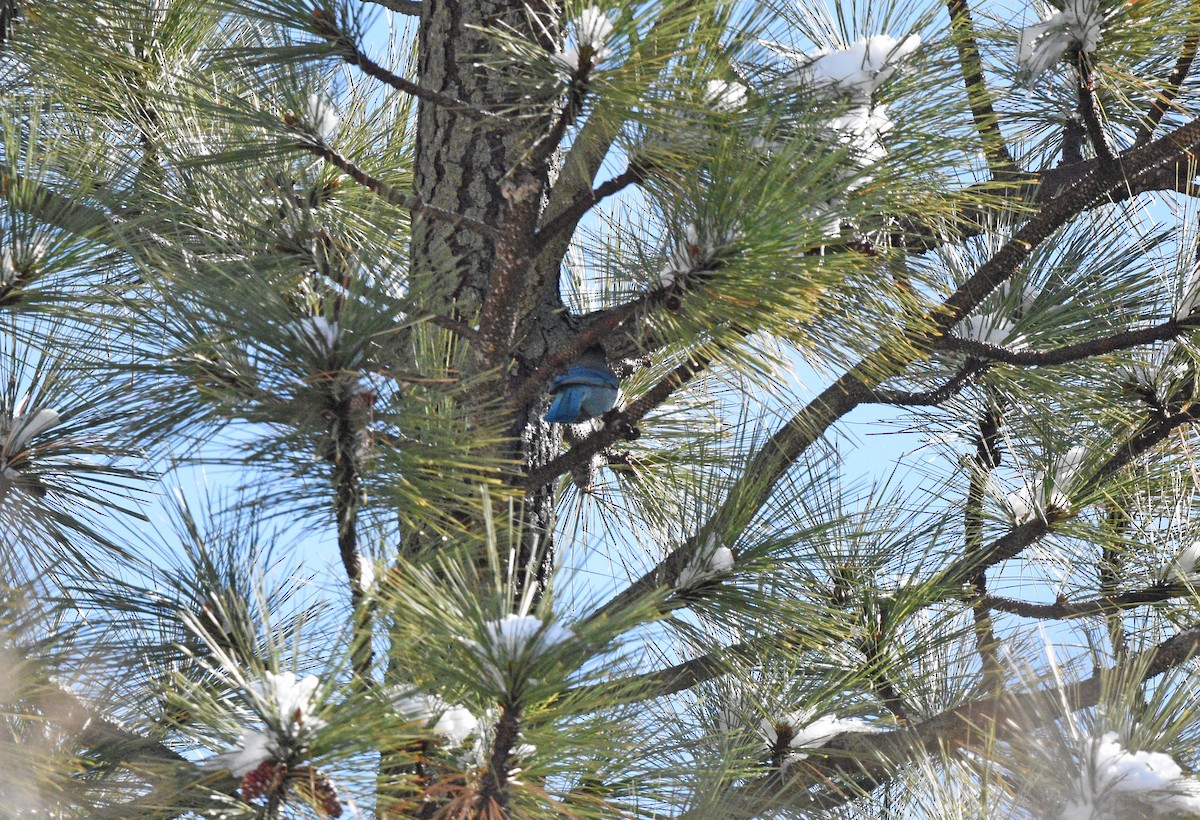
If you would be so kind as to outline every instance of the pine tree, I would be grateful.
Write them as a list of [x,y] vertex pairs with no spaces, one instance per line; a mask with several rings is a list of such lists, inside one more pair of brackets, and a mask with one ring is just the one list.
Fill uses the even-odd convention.
[[[1195,192],[1200,12],[1174,0],[1057,0],[1048,8],[887,0],[833,5],[664,0],[650,4],[433,0],[0,0],[0,815],[18,817],[1099,817],[1200,815],[1200,726],[1195,711],[1200,576],[1196,447],[1200,237]],[[894,439],[853,437],[862,422],[893,426]]]

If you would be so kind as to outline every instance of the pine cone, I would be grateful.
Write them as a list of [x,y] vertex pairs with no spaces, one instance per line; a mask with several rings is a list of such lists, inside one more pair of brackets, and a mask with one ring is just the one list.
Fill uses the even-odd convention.
[[240,787],[242,798],[248,801],[274,793],[282,786],[288,773],[288,768],[286,764],[278,761],[268,760],[262,763],[243,777]]
[[331,780],[321,770],[311,767],[305,767],[293,773],[293,785],[300,794],[325,815],[331,817],[340,817],[343,810],[336,788]]

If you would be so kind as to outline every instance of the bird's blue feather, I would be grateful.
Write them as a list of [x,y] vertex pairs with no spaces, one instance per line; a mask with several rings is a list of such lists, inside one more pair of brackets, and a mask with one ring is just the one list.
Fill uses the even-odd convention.
[[554,400],[544,418],[548,423],[575,423],[579,417],[587,388],[583,386],[572,386],[559,391],[555,396]]

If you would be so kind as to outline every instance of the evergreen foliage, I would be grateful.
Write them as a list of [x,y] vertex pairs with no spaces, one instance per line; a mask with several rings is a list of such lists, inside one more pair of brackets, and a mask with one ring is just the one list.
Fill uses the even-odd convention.
[[[949,0],[838,2],[427,0],[0,0],[0,815],[15,817],[747,818],[756,817],[1200,817],[1199,546],[1200,210],[1197,205],[1199,7],[1174,0],[1058,0],[1043,8]],[[566,389],[572,424],[545,420],[554,391]],[[894,423],[896,438],[852,436],[861,422]]]

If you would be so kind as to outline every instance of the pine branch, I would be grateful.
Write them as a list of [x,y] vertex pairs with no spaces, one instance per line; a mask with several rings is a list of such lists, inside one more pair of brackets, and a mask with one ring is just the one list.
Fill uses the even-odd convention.
[[897,391],[880,388],[871,391],[870,397],[865,403],[875,403],[896,406],[938,406],[959,393],[966,385],[970,384],[975,375],[986,370],[990,365],[988,361],[972,358],[967,361],[952,377],[941,385],[929,390],[913,392]]
[[1104,681],[1130,668],[1141,669],[1140,680],[1147,682],[1193,658],[1200,648],[1200,626],[1185,629],[1154,647],[1132,656],[1125,665],[1098,670],[1084,680],[1022,693],[1006,693],[970,702],[911,726],[880,733],[844,733],[821,748],[821,758],[810,755],[802,772],[786,778],[773,774],[731,791],[721,807],[721,817],[749,818],[764,812],[786,808],[794,811],[829,810],[853,801],[864,791],[885,786],[905,771],[905,766],[921,752],[937,755],[955,749],[985,753],[997,740],[1020,736],[1061,714],[1064,703],[1071,712],[1090,708],[1100,704]]
[[1079,109],[1091,143],[1100,161],[1100,167],[1110,173],[1115,172],[1119,165],[1119,161],[1103,130],[1102,117],[1098,99],[1095,93],[1095,81],[1088,57],[1081,52],[1077,56],[1078,75],[1076,84],[1079,102]]
[[632,184],[640,184],[644,178],[643,172],[631,165],[627,170],[579,197],[542,226],[536,233],[534,241],[539,251],[545,248],[549,241],[565,231],[573,232],[580,219],[593,207],[604,199],[617,193]]
[[[547,221],[555,220],[561,212],[588,195],[594,180],[628,116],[623,109],[630,95],[639,95],[650,88],[667,64],[663,58],[677,52],[688,35],[681,30],[678,37],[667,38],[662,30],[666,25],[676,26],[687,14],[698,14],[703,6],[695,0],[684,0],[662,10],[648,32],[632,46],[628,63],[645,67],[638,75],[638,84],[624,87],[622,95],[605,96],[601,98],[574,139],[560,166],[561,172],[551,191],[544,213]],[[570,233],[560,230],[555,237],[543,232],[549,241],[538,251],[538,266],[546,277],[556,274],[570,244]]]
[[[983,508],[988,480],[1001,461],[1000,434],[1002,419],[1000,407],[990,402],[977,420],[976,451],[972,457],[964,515],[964,535],[963,556],[970,556],[982,546],[984,522]],[[991,692],[998,692],[1004,683],[1004,671],[999,659],[999,641],[995,633],[987,600],[987,581],[985,569],[969,580],[974,594],[968,602],[971,606],[976,640],[976,651],[980,658],[985,690]]]
[[951,22],[951,30],[956,48],[972,114],[992,176],[997,179],[1009,179],[1019,170],[1004,140],[994,108],[991,94],[987,86],[976,41],[973,22],[967,0],[946,0]]
[[511,129],[511,120],[496,114],[484,111],[475,106],[442,93],[429,89],[396,74],[376,63],[360,49],[350,34],[344,31],[321,9],[314,9],[312,16],[312,24],[315,32],[328,41],[338,55],[347,63],[356,67],[365,74],[397,90],[438,106],[447,111],[468,116],[488,123],[495,128],[506,130]]
[[973,359],[1017,365],[1038,367],[1061,365],[1140,346],[1175,339],[1191,329],[1191,323],[1171,319],[1151,327],[1126,331],[1110,336],[1077,343],[1050,350],[1015,350],[950,335],[944,336],[937,346],[941,349],[964,353]]
[[[1037,519],[1016,525],[1007,533],[970,556],[966,556],[953,563],[940,574],[940,582],[948,589],[967,582],[977,573],[1016,556],[1027,547],[1051,531],[1052,523],[1066,516],[1066,512],[1058,512],[1047,520]],[[1188,410],[1156,420],[1117,451],[1086,481],[1079,486],[1078,493],[1083,496],[1096,490],[1108,479],[1120,471],[1137,458],[1162,442],[1174,429],[1197,420],[1197,416]]]
[[1186,36],[1174,69],[1137,132],[1134,145],[1139,146],[1146,144],[1153,136],[1154,132],[1178,95],[1184,82],[1191,70],[1200,42],[1200,33],[1195,30],[1200,24],[1200,14],[1193,21],[1192,29]]
[[495,228],[477,220],[425,203],[417,196],[403,193],[364,171],[351,161],[322,142],[304,142],[301,147],[319,157],[348,175],[358,183],[393,205],[410,210],[426,218],[444,221],[474,231],[487,237],[494,237],[498,234]]
[[[709,522],[679,548],[608,601],[596,612],[597,617],[615,613],[677,576],[696,547],[698,535],[710,532],[738,533],[770,497],[778,480],[789,470],[797,458],[836,422],[862,403],[869,401],[881,382],[898,374],[946,335],[951,328],[1021,267],[1035,249],[1073,218],[1125,188],[1124,179],[1114,180],[1098,170],[1082,178],[1073,188],[1048,203],[1024,225],[952,295],[914,326],[933,330],[907,330],[900,339],[887,342],[843,374],[773,434],[757,452]],[[1200,120],[1195,120],[1142,149],[1131,151],[1124,166],[1127,178],[1135,178],[1170,161],[1185,162],[1188,147],[1200,137]],[[960,586],[980,571],[1019,552],[1041,524],[1037,522],[1022,525],[988,549],[1004,557],[977,564],[966,560],[953,575]],[[1176,425],[1191,419],[1179,418]]]
[[0,198],[11,203],[16,207],[37,219],[74,235],[103,242],[119,248],[111,234],[116,223],[113,217],[101,209],[77,201],[18,174],[8,165],[0,162]]
[[1114,614],[1136,607],[1166,602],[1174,599],[1194,595],[1195,589],[1185,584],[1158,582],[1146,588],[1102,597],[1091,600],[1073,602],[1062,600],[1051,603],[1037,603],[997,596],[989,596],[982,602],[991,609],[1025,618],[1040,620],[1066,620]]

